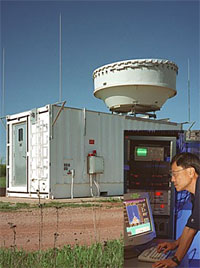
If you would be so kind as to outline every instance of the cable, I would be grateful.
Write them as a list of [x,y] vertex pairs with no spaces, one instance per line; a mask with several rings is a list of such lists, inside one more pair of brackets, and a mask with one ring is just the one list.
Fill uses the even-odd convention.
[[195,248],[191,250],[188,254],[189,256],[194,250],[194,252],[191,259],[189,259],[189,265],[190,263],[193,259],[196,253],[197,249]]

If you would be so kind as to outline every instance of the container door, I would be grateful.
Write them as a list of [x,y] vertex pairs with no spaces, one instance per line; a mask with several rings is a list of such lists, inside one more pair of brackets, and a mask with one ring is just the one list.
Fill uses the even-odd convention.
[[19,191],[23,191],[27,190],[27,175],[26,177],[27,171],[26,173],[27,165],[26,157],[27,145],[26,132],[27,126],[26,122],[24,122],[14,125],[13,126],[13,150],[14,148],[13,155],[13,178],[12,187],[17,187]]

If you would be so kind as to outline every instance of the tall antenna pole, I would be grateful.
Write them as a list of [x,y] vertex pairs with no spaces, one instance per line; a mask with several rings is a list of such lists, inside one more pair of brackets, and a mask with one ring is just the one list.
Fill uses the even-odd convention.
[[3,117],[5,114],[4,115],[5,111],[5,50],[3,47],[2,54],[2,108],[1,113]]
[[62,21],[61,14],[60,12],[59,29],[59,102],[63,101],[62,100]]
[[[3,47],[2,52],[2,96],[1,95],[0,93],[0,98],[2,97],[2,99],[1,103],[0,101],[1,106],[0,113],[2,116],[1,118],[0,116],[0,125],[2,125],[6,130],[6,128],[3,121],[4,117],[5,109],[5,50]],[[0,161],[4,160],[3,159],[3,151],[4,147],[3,142],[4,144],[4,138],[2,134],[2,130],[1,129],[0,142]]]
[[189,123],[191,118],[190,117],[190,66],[189,57],[188,59],[188,119]]

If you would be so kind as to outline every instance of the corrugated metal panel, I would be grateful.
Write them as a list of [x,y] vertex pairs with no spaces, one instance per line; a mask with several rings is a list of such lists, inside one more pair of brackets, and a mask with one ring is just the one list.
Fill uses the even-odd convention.
[[[56,198],[66,198],[71,196],[71,190],[74,190],[74,197],[89,196],[90,192],[89,176],[87,173],[87,157],[93,150],[97,150],[97,155],[104,157],[104,165],[105,169],[103,174],[98,174],[96,178],[100,185],[100,191],[105,192],[109,195],[123,194],[124,137],[124,130],[181,130],[181,125],[161,122],[154,120],[146,120],[123,116],[71,108],[64,108],[54,125],[52,128],[52,123],[56,117],[60,107],[53,105],[51,111],[48,106],[37,109],[38,116],[36,121],[29,120],[29,165],[28,169],[29,175],[29,191],[32,192],[37,190],[40,184],[40,191],[44,193],[50,193]],[[12,125],[17,122],[21,116],[23,120],[31,115],[31,111],[9,117],[8,124]],[[10,148],[10,163],[9,167],[10,180],[12,180],[12,151]],[[69,171],[75,169],[74,188],[71,188],[72,184],[72,175]],[[12,143],[9,143],[8,148],[12,147]],[[39,154],[42,149],[42,155]],[[12,127],[9,131],[12,132]]]
[[[181,129],[181,125],[158,122],[151,120],[130,119],[123,116],[87,111],[85,113],[85,121],[84,118],[84,110],[67,108],[62,113],[56,123],[53,130],[54,136],[51,147],[51,173],[52,185],[56,192],[55,196],[60,194],[58,193],[62,191],[70,197],[71,176],[67,171],[71,169],[75,169],[75,175],[74,186],[78,191],[77,195],[81,196],[81,194],[86,196],[90,194],[89,187],[89,176],[87,173],[87,155],[96,149],[98,156],[103,156],[105,169],[103,174],[97,176],[102,191],[106,191],[110,194],[122,194],[123,188],[123,181],[124,135],[124,130],[168,130]],[[59,107],[54,107],[54,118],[58,111]],[[68,170],[64,170],[64,166],[68,166]]]
[[29,157],[30,161],[29,162],[29,192],[36,192],[38,189],[42,194],[43,192],[48,193],[49,191],[49,136],[49,113],[45,112],[47,113],[42,113],[37,115],[37,120],[32,124],[30,120],[30,129],[29,146],[30,150]]
[[[83,147],[83,136],[82,117],[81,110],[77,110],[65,109],[61,114],[54,127],[53,128],[53,139],[51,143],[51,171],[52,183],[62,183],[60,184],[70,183],[71,178],[64,169],[64,164],[65,160],[74,160],[70,162],[76,163],[76,179],[76,183],[83,182],[82,177],[79,173],[83,174],[83,161],[81,161],[84,148]],[[58,109],[56,106],[54,109],[54,117],[56,116]],[[73,165],[70,165],[69,170],[75,168]]]

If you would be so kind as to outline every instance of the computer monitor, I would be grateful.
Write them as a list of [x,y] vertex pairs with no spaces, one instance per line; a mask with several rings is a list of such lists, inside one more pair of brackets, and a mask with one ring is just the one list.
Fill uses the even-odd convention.
[[124,195],[124,202],[123,200],[124,206],[124,245],[127,246],[131,246],[129,245],[135,246],[144,244],[152,240],[152,239],[156,237],[156,235],[153,218],[148,193],[142,192],[133,192],[125,194]]

